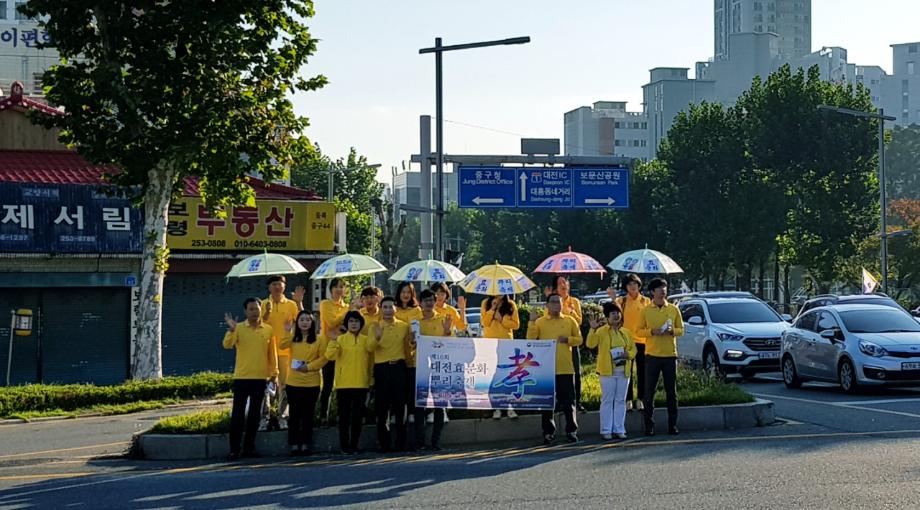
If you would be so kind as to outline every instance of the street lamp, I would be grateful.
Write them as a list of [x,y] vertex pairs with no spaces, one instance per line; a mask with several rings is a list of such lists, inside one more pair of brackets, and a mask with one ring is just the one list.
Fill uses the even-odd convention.
[[[444,261],[443,236],[444,196],[443,169],[443,113],[442,90],[442,54],[447,51],[461,50],[503,45],[512,45],[529,43],[531,38],[526,36],[497,40],[462,44],[447,46],[442,46],[442,41],[440,37],[435,38],[435,47],[419,49],[419,54],[435,53],[436,92],[436,117],[437,121],[436,140],[436,177],[438,185],[438,202],[436,211],[437,217],[437,239],[435,244],[436,258]],[[428,154],[423,154],[422,158],[427,158]]]
[[818,110],[832,112],[862,118],[874,119],[879,120],[878,154],[879,166],[881,222],[879,234],[881,249],[880,255],[883,292],[888,294],[888,238],[893,236],[887,232],[887,199],[884,138],[885,128],[885,121],[896,121],[896,117],[884,116],[884,109],[879,108],[878,113],[869,112],[825,105],[818,105]]

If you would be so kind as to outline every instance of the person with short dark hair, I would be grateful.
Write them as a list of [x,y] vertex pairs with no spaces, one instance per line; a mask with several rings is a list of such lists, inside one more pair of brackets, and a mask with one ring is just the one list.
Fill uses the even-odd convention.
[[626,294],[621,297],[616,297],[611,291],[611,297],[619,306],[622,311],[623,321],[623,327],[632,333],[637,349],[635,360],[627,394],[627,410],[632,409],[640,410],[644,408],[643,400],[645,392],[645,365],[646,337],[637,336],[642,310],[650,304],[651,300],[641,294],[642,281],[640,277],[632,272],[623,276],[620,283],[620,290]]
[[601,387],[600,420],[600,431],[603,438],[610,441],[615,434],[618,439],[626,439],[625,421],[627,392],[633,363],[636,352],[636,347],[629,330],[622,326],[622,311],[616,303],[608,302],[603,305],[603,317],[590,317],[590,330],[587,340],[587,347],[598,349],[596,369]]
[[668,431],[672,436],[679,433],[677,426],[678,408],[676,381],[677,353],[677,338],[685,332],[679,308],[667,301],[667,282],[660,278],[655,278],[649,284],[649,289],[652,293],[652,304],[642,310],[638,334],[647,338],[646,357],[646,380],[644,402],[645,434],[651,436],[655,434],[654,425],[654,398],[659,376],[663,377],[668,409]]
[[[337,333],[342,326],[346,313],[353,310],[358,310],[359,304],[356,299],[350,305],[345,302],[344,297],[346,289],[345,282],[342,278],[331,278],[328,287],[329,297],[320,301],[320,335],[331,339],[333,331]],[[331,393],[334,386],[335,360],[328,363],[322,370],[322,387],[320,397],[320,418],[323,425],[328,426],[332,425],[334,421],[329,414]]]
[[457,303],[459,310],[449,304],[451,293],[450,289],[446,283],[442,282],[437,282],[431,285],[430,290],[434,293],[436,300],[435,307],[435,311],[438,315],[449,316],[452,322],[452,327],[458,331],[462,331],[466,330],[468,326],[466,320],[466,308],[467,302],[464,296],[457,297]]
[[394,417],[395,441],[395,450],[404,451],[407,445],[406,415],[407,375],[408,371],[406,361],[410,338],[410,325],[395,317],[395,301],[391,298],[385,297],[380,306],[381,319],[373,323],[371,340],[372,352],[374,356],[373,375],[375,383],[375,409],[377,416],[377,428],[379,445],[382,452],[387,452],[391,449],[389,418]]
[[229,440],[230,451],[229,460],[235,460],[241,457],[256,457],[255,440],[259,424],[261,405],[266,389],[266,381],[277,385],[278,363],[272,327],[262,322],[261,301],[253,297],[244,300],[243,307],[245,312],[246,322],[241,324],[229,313],[225,314],[224,319],[228,327],[222,343],[224,349],[236,349],[235,366],[233,376],[233,399]]
[[[555,293],[559,295],[562,301],[562,313],[569,316],[573,317],[578,325],[581,326],[583,319],[583,314],[581,304],[579,300],[570,294],[570,283],[568,279],[565,275],[559,274],[553,277],[553,285],[547,296],[551,293]],[[581,412],[587,412],[581,403],[582,386],[580,349],[577,345],[572,348],[572,353],[575,381],[575,400],[576,408]]]
[[355,454],[359,453],[360,437],[365,411],[365,402],[369,384],[368,354],[375,350],[370,338],[360,333],[364,326],[364,319],[358,311],[348,311],[343,320],[346,331],[340,334],[334,330],[330,333],[330,339],[325,354],[327,359],[335,362],[335,385],[339,416],[338,424],[341,450],[343,454]]
[[[437,314],[435,310],[436,297],[433,291],[425,289],[420,295],[422,317],[419,321],[419,331],[422,336],[453,336],[451,329],[452,320],[449,316]],[[415,392],[416,368],[410,369],[411,393],[414,417],[414,444],[416,449],[425,449],[426,408],[415,406]],[[433,452],[441,449],[439,443],[446,417],[445,408],[433,408],[432,421],[433,425],[430,448]],[[409,356],[415,360],[417,353],[417,338],[411,337]]]
[[298,456],[312,453],[313,428],[317,402],[320,394],[321,371],[328,361],[324,354],[329,341],[324,337],[317,337],[317,326],[312,311],[304,310],[298,313],[293,334],[288,334],[280,343],[281,348],[291,350],[291,369],[288,380],[288,397],[290,408],[288,440],[292,456]]
[[[539,316],[536,310],[532,310],[527,332],[527,339],[556,340],[555,373],[556,408],[564,413],[566,420],[566,435],[568,443],[578,442],[577,431],[578,427],[575,411],[574,367],[572,361],[572,347],[583,344],[580,327],[571,316],[562,314],[562,299],[557,293],[551,293],[546,300],[546,316]],[[542,424],[544,444],[552,444],[555,440],[556,427],[553,416],[554,411],[542,411]]]

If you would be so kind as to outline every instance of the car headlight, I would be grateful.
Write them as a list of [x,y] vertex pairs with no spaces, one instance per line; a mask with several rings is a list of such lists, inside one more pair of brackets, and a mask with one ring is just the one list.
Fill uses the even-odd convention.
[[860,351],[865,354],[874,357],[882,357],[888,355],[888,351],[884,348],[872,342],[864,340],[860,340],[858,344]]
[[744,336],[735,334],[727,333],[717,333],[717,337],[718,337],[720,341],[739,341],[743,340]]

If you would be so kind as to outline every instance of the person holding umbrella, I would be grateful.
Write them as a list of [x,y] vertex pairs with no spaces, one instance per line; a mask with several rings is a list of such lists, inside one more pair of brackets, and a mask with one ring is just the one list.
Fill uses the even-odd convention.
[[396,303],[396,318],[402,321],[410,324],[414,320],[420,320],[422,313],[416,295],[416,291],[412,282],[408,281],[398,283],[395,295]]
[[[546,288],[545,292],[547,296],[553,293],[558,294],[562,301],[562,313],[573,318],[580,327],[583,319],[583,315],[580,300],[570,295],[570,284],[568,278],[564,275],[558,274],[554,276],[552,288]],[[572,360],[574,369],[575,383],[575,400],[576,408],[581,412],[586,412],[581,403],[581,367],[580,350],[578,346],[572,347]]]

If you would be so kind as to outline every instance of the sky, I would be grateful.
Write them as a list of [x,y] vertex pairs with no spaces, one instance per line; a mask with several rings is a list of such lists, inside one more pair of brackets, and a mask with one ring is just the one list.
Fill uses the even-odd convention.
[[[641,111],[642,87],[648,80],[648,70],[655,67],[689,67],[713,56],[713,0],[339,0],[315,0],[316,16],[306,22],[319,42],[317,52],[303,69],[304,76],[325,75],[330,83],[320,91],[300,92],[293,98],[297,113],[310,118],[307,136],[332,158],[344,157],[353,146],[373,164],[380,164],[378,180],[389,184],[392,167],[400,168],[419,147],[419,115],[434,115],[434,55],[418,55],[418,49],[433,46],[435,37],[442,37],[445,45],[530,35],[532,43],[452,52],[444,54],[444,150],[451,154],[520,154],[520,137],[563,138],[563,113],[599,100],[627,101],[629,111]],[[879,65],[890,73],[892,61],[890,44],[920,41],[920,0],[812,0],[812,47],[839,46],[848,49],[848,62],[860,65]]]

